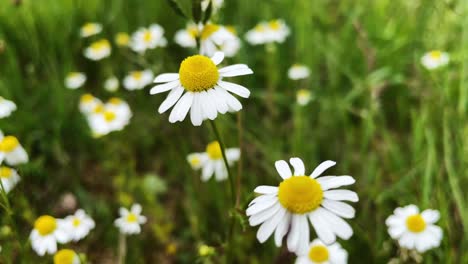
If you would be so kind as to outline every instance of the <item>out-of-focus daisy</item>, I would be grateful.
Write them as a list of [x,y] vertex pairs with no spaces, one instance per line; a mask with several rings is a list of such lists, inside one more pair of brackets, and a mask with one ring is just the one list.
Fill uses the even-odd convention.
[[159,113],[164,113],[170,108],[174,106],[169,117],[169,122],[173,123],[179,121],[183,121],[190,110],[190,117],[193,125],[198,126],[206,119],[214,120],[218,113],[235,112],[242,109],[242,105],[230,92],[245,98],[250,97],[250,91],[243,86],[222,80],[223,77],[231,77],[252,74],[253,72],[246,64],[236,64],[218,69],[216,65],[220,64],[224,58],[223,52],[218,52],[211,58],[201,55],[197,55],[191,56],[182,61],[179,69],[179,73],[167,73],[156,76],[154,83],[164,83],[157,85],[150,90],[150,94],[156,94],[170,91],[170,93],[158,109]]
[[128,33],[122,32],[120,32],[116,34],[115,38],[115,42],[117,46],[124,47],[128,46],[130,42],[130,35],[129,37]]
[[248,42],[253,45],[257,45],[277,42],[278,43],[283,43],[287,37],[290,33],[289,28],[284,21],[280,19],[272,20],[266,22],[262,22],[258,24],[252,29],[247,32],[245,36]]
[[74,251],[70,249],[60,249],[54,256],[54,264],[80,264],[80,260],[78,254]]
[[304,65],[299,64],[295,64],[291,66],[288,71],[288,77],[293,80],[298,80],[307,78],[310,74],[310,71],[308,67]]
[[119,80],[114,76],[112,76],[105,81],[104,86],[105,90],[109,91],[110,92],[114,92],[118,90],[119,86]]
[[301,89],[297,91],[296,96],[296,100],[299,105],[304,106],[308,104],[311,100],[312,99],[312,95],[310,91],[306,89]]
[[114,223],[119,229],[121,233],[126,234],[138,234],[142,231],[140,225],[144,224],[147,220],[145,216],[141,215],[142,207],[138,204],[133,204],[130,211],[125,208],[121,207],[119,210],[120,218],[116,219]]
[[73,216],[71,215],[64,218],[64,222],[65,228],[71,240],[76,242],[82,239],[87,236],[90,231],[95,227],[95,223],[91,217],[86,214],[84,210],[78,209]]
[[[227,170],[224,164],[220,145],[218,141],[215,141],[208,144],[206,148],[206,152],[200,153],[193,153],[188,155],[187,159],[193,169],[197,170],[202,168],[202,181],[206,181],[210,179],[214,174],[217,181],[225,180],[228,176]],[[228,148],[225,153],[229,164],[230,165],[239,160],[240,154],[239,148]]]
[[340,244],[336,242],[328,246],[318,239],[315,239],[309,246],[308,251],[306,251],[299,253],[295,263],[298,264],[346,264],[348,256],[347,252],[342,248]]
[[93,96],[92,94],[87,93],[83,95],[82,95],[80,99],[79,107],[81,112],[84,114],[88,114],[92,112],[98,105],[102,105],[102,104],[101,100]]
[[20,180],[20,176],[18,175],[17,171],[11,168],[5,166],[1,166],[0,169],[0,177],[1,183],[5,192],[5,193],[9,193],[16,185]]
[[386,222],[390,236],[399,242],[400,247],[412,250],[414,249],[422,253],[430,249],[438,247],[443,237],[443,233],[441,227],[434,225],[439,219],[440,215],[438,211],[436,210],[427,209],[420,213],[418,207],[414,205],[408,205],[408,206],[396,208],[393,215],[389,216],[386,220]]
[[129,122],[131,118],[132,114],[128,105],[122,99],[120,105],[107,104],[105,105],[97,105],[93,112],[88,115],[88,122],[94,136],[98,137],[106,135],[111,132],[115,131],[119,131],[123,129]]
[[350,176],[327,176],[319,177],[325,170],[335,165],[334,161],[325,161],[315,168],[310,176],[306,176],[303,161],[298,158],[291,158],[289,162],[294,169],[294,174],[285,160],[276,161],[275,166],[283,180],[278,187],[270,186],[259,186],[253,192],[261,194],[251,202],[246,212],[251,226],[261,225],[257,233],[257,238],[262,244],[274,233],[275,242],[276,246],[281,246],[283,237],[288,233],[287,240],[287,246],[290,252],[303,252],[307,250],[310,235],[309,222],[311,223],[317,235],[324,243],[329,244],[335,242],[337,236],[343,239],[348,239],[352,236],[353,231],[349,224],[341,218],[352,218],[356,215],[354,208],[343,201],[355,202],[359,199],[355,192],[347,190],[334,190],[339,187],[352,184],[356,181]]
[[138,90],[142,89],[153,81],[153,74],[151,70],[147,69],[148,70],[138,71],[133,71],[131,72],[124,78],[123,83],[124,88],[128,90]]
[[80,32],[81,37],[87,37],[98,34],[99,33],[102,31],[102,25],[98,23],[86,23],[81,27]]
[[84,73],[78,72],[72,72],[68,73],[65,79],[65,86],[70,89],[75,89],[79,88],[84,84],[86,80],[86,76]]
[[30,239],[33,250],[39,255],[42,256],[46,254],[46,253],[51,254],[55,253],[57,250],[57,243],[66,243],[70,241],[70,239],[66,232],[64,225],[63,220],[54,218],[54,217],[47,215],[43,215],[36,220],[34,224],[34,228],[30,235]]
[[207,9],[210,2],[212,3],[212,12],[215,13],[221,8],[224,2],[224,0],[202,0],[201,4],[204,11]]
[[28,162],[28,155],[15,136],[5,136],[5,138],[0,130],[0,165],[4,159],[8,164],[13,166],[21,164]]
[[178,30],[175,34],[174,39],[175,42],[179,45],[186,48],[191,47],[196,47],[196,37],[198,36],[199,32],[199,26],[193,23],[188,23],[185,29]]
[[148,49],[153,49],[159,47],[164,47],[167,45],[167,41],[164,36],[164,29],[160,25],[156,24],[152,24],[147,28],[141,28],[133,34],[131,39],[130,46],[134,51],[140,53],[144,53]]
[[106,39],[101,39],[99,40],[94,42],[88,47],[84,50],[84,56],[92,60],[97,61],[110,56],[111,52],[111,46],[108,40]]
[[0,118],[2,118],[9,117],[13,111],[15,111],[17,108],[16,104],[12,101],[6,99],[0,96]]
[[431,70],[444,66],[448,64],[450,59],[448,54],[449,53],[438,50],[434,50],[424,54],[421,59],[422,64],[426,69]]

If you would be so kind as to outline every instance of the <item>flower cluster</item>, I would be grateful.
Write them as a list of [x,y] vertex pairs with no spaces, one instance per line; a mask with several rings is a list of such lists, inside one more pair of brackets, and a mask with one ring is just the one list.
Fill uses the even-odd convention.
[[258,45],[272,43],[283,43],[286,39],[290,33],[289,28],[284,21],[280,19],[272,20],[266,22],[262,22],[258,24],[252,29],[247,32],[245,36],[246,40],[252,45]]

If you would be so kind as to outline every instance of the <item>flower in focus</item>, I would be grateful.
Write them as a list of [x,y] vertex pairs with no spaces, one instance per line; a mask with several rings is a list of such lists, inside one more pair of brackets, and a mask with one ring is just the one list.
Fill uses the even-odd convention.
[[82,239],[87,236],[90,231],[95,227],[95,223],[91,217],[85,213],[85,211],[79,208],[74,215],[67,216],[63,219],[66,230],[71,240],[76,242]]
[[164,36],[164,29],[160,25],[156,24],[152,24],[147,28],[141,28],[132,35],[130,43],[130,46],[135,52],[142,53],[149,49],[153,49],[157,47],[164,47],[167,45],[167,41]]
[[425,53],[421,59],[421,63],[426,69],[431,70],[444,66],[448,64],[450,59],[448,54],[447,52],[443,52],[439,50],[434,50],[429,52]]
[[114,92],[118,90],[119,86],[119,80],[114,76],[112,76],[105,81],[104,86],[105,90],[107,90],[109,92]]
[[246,64],[236,64],[218,69],[216,65],[220,64],[224,58],[223,52],[216,52],[212,58],[201,55],[196,55],[188,57],[180,63],[179,73],[167,73],[158,75],[153,82],[158,83],[163,83],[155,86],[150,90],[150,94],[156,94],[170,91],[167,97],[163,102],[158,109],[159,113],[163,113],[173,106],[173,108],[169,117],[169,122],[173,123],[184,120],[190,109],[190,116],[192,124],[199,127],[203,121],[207,119],[214,120],[218,113],[224,114],[229,111],[234,112],[239,111],[242,107],[241,102],[228,92],[236,94],[247,99],[250,95],[250,91],[243,86],[222,80],[223,77],[231,77],[252,74],[253,72]]
[[81,27],[80,32],[81,37],[87,37],[98,34],[99,33],[102,31],[102,25],[98,23],[87,23]]
[[263,244],[274,232],[275,244],[281,246],[283,237],[288,233],[287,244],[289,251],[300,253],[308,250],[310,233],[309,228],[310,221],[317,235],[324,243],[329,244],[335,242],[337,236],[343,239],[348,239],[352,236],[353,231],[349,224],[341,218],[352,218],[356,215],[354,208],[343,201],[358,202],[358,197],[355,192],[347,190],[335,190],[339,187],[353,184],[355,180],[350,176],[325,176],[319,177],[325,170],[335,165],[333,161],[326,161],[317,166],[310,176],[306,176],[303,161],[298,158],[292,158],[288,160],[294,169],[294,174],[285,160],[275,161],[275,167],[283,180],[278,187],[270,186],[258,186],[253,192],[261,194],[250,203],[246,212],[251,226],[261,225],[257,233],[257,239]]
[[131,72],[124,78],[123,83],[124,88],[131,91],[134,90],[138,90],[142,89],[146,86],[151,83],[153,79],[153,75],[152,71],[148,69],[149,70],[137,71],[133,71]]
[[306,89],[301,89],[297,91],[296,96],[296,100],[299,105],[304,106],[308,104],[311,100],[312,99],[312,95],[310,91]]
[[28,155],[24,149],[21,145],[16,137],[12,136],[4,136],[0,130],[0,164],[5,160],[8,164],[13,166],[25,163],[29,161]]
[[340,244],[336,242],[328,246],[318,239],[315,239],[309,246],[307,251],[300,253],[297,258],[295,263],[298,264],[347,264],[348,253],[342,248]]
[[[202,168],[202,175],[201,177],[202,181],[206,181],[210,179],[214,173],[216,181],[221,181],[227,179],[228,175],[227,170],[224,164],[221,147],[218,141],[215,141],[208,144],[206,148],[206,152],[200,153],[193,153],[188,155],[187,160],[193,169],[197,170]],[[225,153],[228,161],[229,165],[239,160],[240,154],[239,148],[228,148]]]
[[17,108],[16,104],[12,101],[6,99],[0,96],[0,118],[2,118],[9,117],[13,111],[15,111]]
[[142,207],[138,204],[133,204],[130,211],[125,208],[121,207],[119,210],[120,218],[116,219],[114,223],[119,229],[121,233],[126,234],[138,234],[142,231],[140,225],[144,224],[147,220],[145,216],[141,215]]
[[296,80],[305,79],[310,76],[310,71],[308,67],[304,65],[299,64],[295,64],[291,66],[288,71],[288,77],[292,80]]
[[78,255],[75,251],[68,249],[61,249],[63,250],[59,250],[54,256],[54,264],[80,264],[80,260]]
[[75,89],[79,88],[84,84],[86,80],[86,76],[84,73],[78,72],[72,72],[68,73],[65,79],[65,86],[70,89]]
[[258,45],[277,42],[278,43],[283,43],[287,37],[290,33],[289,27],[286,25],[284,21],[280,19],[272,20],[266,22],[262,22],[258,24],[252,29],[247,32],[245,36],[246,40],[252,45]]
[[103,105],[102,104],[101,100],[93,96],[92,94],[87,93],[83,95],[82,95],[80,99],[79,107],[80,111],[84,114],[88,114],[92,113],[95,108],[99,105]]
[[393,215],[389,216],[386,220],[386,222],[390,236],[399,242],[400,247],[412,250],[414,249],[421,253],[422,253],[428,250],[439,246],[443,236],[442,229],[434,224],[439,220],[440,216],[439,212],[436,210],[427,209],[420,213],[418,207],[414,205],[408,205],[408,206],[396,208]]
[[1,166],[0,169],[0,176],[1,186],[2,186],[5,193],[9,193],[16,185],[20,180],[20,176],[18,175],[17,171],[11,168],[5,166]]
[[54,218],[54,217],[48,215],[45,215],[38,217],[34,224],[34,228],[30,235],[30,239],[33,250],[39,255],[42,256],[46,253],[51,254],[55,253],[57,250],[57,243],[66,243],[70,241],[70,239],[65,230],[63,220]]
[[84,50],[84,56],[92,60],[97,61],[110,56],[111,52],[111,47],[109,41],[106,39],[102,39],[92,43],[91,45]]
[[115,42],[117,46],[124,47],[128,46],[130,42],[130,37],[127,33],[123,32],[120,32],[116,34],[115,38]]

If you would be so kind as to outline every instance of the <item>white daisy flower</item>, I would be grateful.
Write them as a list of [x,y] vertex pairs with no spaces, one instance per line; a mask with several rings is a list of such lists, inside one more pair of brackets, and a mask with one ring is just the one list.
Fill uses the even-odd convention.
[[291,158],[290,163],[294,169],[293,173],[285,160],[276,161],[275,166],[283,180],[278,187],[270,186],[259,186],[253,192],[261,194],[251,202],[246,212],[251,226],[261,225],[257,233],[257,239],[263,244],[274,232],[275,244],[281,246],[283,237],[288,233],[287,240],[287,246],[290,252],[304,252],[308,248],[310,234],[309,223],[311,223],[317,235],[324,243],[329,244],[335,242],[337,236],[343,239],[348,239],[352,236],[353,231],[349,224],[341,218],[353,218],[355,214],[355,209],[343,201],[358,202],[358,197],[355,192],[347,190],[334,190],[339,187],[352,184],[356,181],[350,176],[327,176],[319,177],[325,170],[335,165],[334,161],[325,161],[315,168],[310,176],[306,176],[303,161],[298,158]]
[[105,105],[105,109],[115,112],[118,115],[122,116],[129,120],[132,116],[132,113],[128,103],[121,99],[116,97],[113,97],[109,99]]
[[308,104],[311,100],[312,99],[312,95],[310,91],[306,89],[299,89],[296,94],[296,101],[299,105],[304,106]]
[[79,107],[80,111],[84,114],[88,114],[92,113],[95,108],[99,105],[103,105],[102,104],[101,100],[88,93],[82,95],[80,99]]
[[141,28],[133,34],[131,39],[130,46],[135,52],[142,53],[149,49],[153,49],[159,47],[164,47],[167,45],[167,41],[164,36],[164,29],[160,25],[156,24],[152,24],[147,28]]
[[55,254],[53,260],[54,258],[54,264],[79,264],[81,263],[80,259],[78,255],[75,251],[68,249],[63,249],[61,250],[60,250],[56,253]]
[[133,71],[131,72],[124,78],[123,83],[124,88],[131,91],[134,90],[138,90],[142,89],[146,86],[152,82],[154,76],[151,70],[147,69],[148,70],[138,71]]
[[125,126],[129,124],[132,114],[129,107],[127,103],[119,99],[122,103],[108,103],[104,105],[98,105],[91,114],[88,115],[88,122],[92,132],[95,137],[100,137],[106,135],[111,132],[116,131],[122,130]]
[[245,98],[250,97],[250,91],[243,86],[222,80],[223,77],[231,77],[252,74],[253,72],[246,64],[236,64],[218,69],[216,65],[220,64],[224,57],[223,52],[218,52],[211,58],[201,55],[197,55],[191,56],[182,61],[179,69],[179,73],[167,73],[156,76],[154,83],[164,83],[157,85],[150,90],[150,94],[157,94],[171,90],[169,94],[158,109],[159,113],[164,113],[170,108],[174,106],[169,117],[169,122],[173,123],[184,120],[190,109],[190,116],[192,124],[199,127],[203,121],[207,119],[214,120],[217,116],[218,112],[223,114],[229,111],[234,112],[239,111],[242,107],[241,102],[228,92],[233,93]]
[[34,224],[34,228],[30,235],[30,239],[33,250],[39,255],[42,256],[46,254],[46,253],[51,254],[55,253],[57,250],[57,243],[66,243],[70,241],[70,237],[68,236],[62,219],[57,219],[51,216],[47,215],[43,215],[36,220]]
[[296,80],[305,79],[309,77],[310,73],[310,71],[308,67],[304,65],[299,64],[295,64],[291,66],[288,71],[288,77],[292,80]]
[[104,86],[105,90],[107,90],[109,92],[114,92],[118,90],[119,86],[119,80],[114,76],[112,76],[105,81]]
[[199,26],[193,23],[188,23],[185,29],[178,30],[175,34],[174,39],[175,42],[182,47],[188,48],[195,47],[196,47],[196,37],[198,36],[199,32]]
[[102,31],[102,25],[98,23],[86,23],[81,27],[80,32],[81,37],[87,37],[98,34],[99,33]]
[[14,112],[17,108],[16,104],[12,101],[6,99],[0,96],[0,118],[10,117],[8,116],[10,116],[12,112]]
[[99,40],[94,42],[88,47],[84,50],[84,56],[89,59],[92,60],[97,61],[110,56],[111,52],[111,46],[108,40],[106,39],[101,39]]
[[386,222],[390,236],[399,242],[400,247],[412,250],[414,249],[422,253],[430,249],[438,247],[443,237],[443,233],[440,227],[435,225],[440,216],[439,212],[436,210],[427,209],[420,213],[418,207],[414,205],[408,205],[408,206],[396,208],[393,215],[389,216],[386,220]]
[[17,171],[11,168],[5,166],[1,166],[0,169],[0,180],[2,185],[5,192],[5,193],[9,193],[17,184],[20,180],[20,176],[18,175]]
[[278,43],[283,43],[287,37],[290,33],[289,27],[285,23],[282,19],[277,19],[275,20],[271,20],[267,22],[262,22],[258,24],[252,29],[246,33],[245,37],[248,42],[253,45],[257,45],[277,42]]
[[72,72],[68,73],[65,79],[65,86],[70,89],[76,89],[81,87],[86,81],[86,79],[87,79],[85,74],[80,72]]
[[0,130],[0,164],[5,160],[8,164],[14,166],[25,163],[29,161],[28,155],[24,149],[21,145],[16,137],[10,135],[4,137],[2,132]]
[[130,211],[125,208],[121,207],[119,210],[120,217],[114,221],[115,224],[119,229],[121,233],[126,234],[138,234],[142,231],[140,225],[144,224],[147,220],[145,216],[141,215],[142,207],[138,204],[133,204]]
[[338,242],[336,242],[328,246],[318,239],[315,239],[309,246],[307,251],[300,253],[297,258],[295,264],[347,264],[348,253],[341,246]]
[[[218,141],[215,141],[208,144],[206,148],[206,152],[202,153],[193,153],[188,155],[187,160],[193,169],[197,170],[202,168],[202,175],[201,177],[202,181],[206,181],[210,179],[214,173],[216,181],[221,181],[227,179],[228,175],[226,167],[223,160],[222,153],[220,145]],[[230,166],[235,162],[239,160],[240,154],[240,148],[227,148],[226,151],[226,157]]]
[[76,242],[82,239],[87,236],[90,231],[95,227],[95,223],[91,217],[85,213],[85,211],[79,208],[74,215],[71,215],[64,218],[64,222],[65,228],[71,240]]
[[439,50],[434,50],[429,52],[425,53],[421,59],[421,63],[426,69],[431,70],[444,66],[448,64],[450,59],[448,54],[447,52],[443,52]]

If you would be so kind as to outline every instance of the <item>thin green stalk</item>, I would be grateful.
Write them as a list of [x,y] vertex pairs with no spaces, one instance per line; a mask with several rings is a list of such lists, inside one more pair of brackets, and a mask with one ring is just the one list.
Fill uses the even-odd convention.
[[465,14],[464,18],[462,33],[461,47],[463,47],[462,56],[462,63],[460,81],[460,87],[459,85],[460,92],[458,106],[459,113],[462,117],[465,113],[467,104],[468,96],[468,90],[466,87],[466,82],[467,76],[466,76],[468,68],[468,60],[465,46],[468,44],[468,19],[465,15],[468,14],[468,5],[466,1],[462,1],[463,9],[463,13]]
[[127,251],[126,235],[122,233],[119,234],[118,255],[118,264],[125,264],[126,255]]

